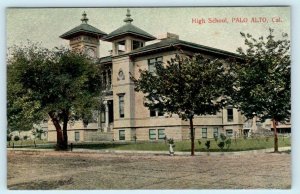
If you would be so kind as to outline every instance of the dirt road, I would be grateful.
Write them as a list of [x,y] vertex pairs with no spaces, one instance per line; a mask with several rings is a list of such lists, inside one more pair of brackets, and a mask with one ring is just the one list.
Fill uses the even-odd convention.
[[8,151],[8,189],[40,189],[44,190],[49,189],[242,189],[265,188],[279,188],[288,189],[291,185],[291,155],[286,153],[279,154],[269,153],[265,153],[234,156],[181,156],[133,154],[91,153],[54,152],[36,152]]

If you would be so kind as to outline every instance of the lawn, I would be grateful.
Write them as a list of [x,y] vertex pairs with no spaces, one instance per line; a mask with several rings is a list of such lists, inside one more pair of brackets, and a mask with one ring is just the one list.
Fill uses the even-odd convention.
[[[73,143],[73,149],[79,148],[84,149],[92,149],[99,150],[103,149],[116,150],[124,150],[157,151],[168,151],[168,143],[161,141],[155,141],[151,142],[102,142],[80,143]],[[274,142],[273,138],[249,138],[247,139],[239,138],[237,139],[232,139],[229,147],[225,146],[223,151],[241,151],[261,149],[272,148],[274,147]],[[42,141],[36,141],[36,147],[33,141],[29,140],[25,141],[10,142],[10,146],[7,147],[11,147],[14,142],[14,147],[41,148],[46,148],[44,149],[53,148],[55,144]],[[175,151],[184,151],[189,152],[191,145],[190,141],[186,140],[187,141],[175,141]],[[207,152],[205,144],[208,139],[200,139],[202,145],[199,145],[198,140],[195,140],[195,147],[196,151],[201,152]],[[217,145],[220,140],[216,141],[213,139],[209,139],[210,143],[210,147],[209,151],[214,152],[218,152],[222,150]],[[283,147],[291,145],[290,137],[279,137],[279,147]]]

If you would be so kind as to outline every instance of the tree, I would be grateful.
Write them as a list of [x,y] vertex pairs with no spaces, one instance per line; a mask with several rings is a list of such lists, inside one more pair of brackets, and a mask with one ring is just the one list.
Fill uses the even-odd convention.
[[290,119],[291,102],[290,98],[291,94],[290,67],[290,42],[287,34],[283,34],[281,39],[276,40],[273,34],[274,29],[269,29],[269,35],[265,38],[262,36],[257,39],[253,38],[250,34],[241,33],[241,35],[244,39],[246,50],[239,48],[237,49],[238,53],[245,59],[242,63],[237,63],[234,65],[236,74],[236,81],[234,85],[235,93],[234,91],[233,99],[236,105],[247,118],[252,118],[256,114],[261,120],[272,119],[274,131],[274,152],[278,152],[278,141],[276,123]]
[[86,120],[92,115],[91,110],[94,110],[99,103],[98,97],[100,96],[101,88],[101,70],[99,66],[95,65],[93,61],[84,54],[80,53],[76,53],[64,48],[56,48],[50,51],[35,44],[28,44],[27,46],[15,47],[10,48],[10,56],[8,60],[8,120],[9,127],[15,130],[19,128],[20,123],[25,123],[32,128],[32,124],[40,122],[48,117],[52,120],[57,132],[57,149],[67,149],[68,140],[67,131],[67,125],[69,121],[77,120],[81,119]]
[[139,79],[135,79],[132,75],[131,78],[135,85],[135,90],[143,92],[145,95],[145,106],[151,109],[155,109],[173,114],[177,114],[184,120],[189,120],[191,139],[191,154],[193,157],[195,148],[194,141],[195,140],[193,122],[194,115],[201,115],[214,114],[222,108],[226,103],[226,99],[225,97],[230,88],[228,82],[232,79],[229,79],[230,75],[226,69],[226,64],[220,62],[220,60],[206,58],[198,54],[190,57],[181,56],[177,55],[165,64],[157,63],[155,72],[150,72],[147,70],[140,70],[140,75]]

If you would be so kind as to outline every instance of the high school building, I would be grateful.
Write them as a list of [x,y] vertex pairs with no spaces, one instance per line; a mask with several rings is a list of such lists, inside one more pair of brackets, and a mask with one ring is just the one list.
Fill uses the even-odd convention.
[[[130,78],[130,73],[135,77],[139,77],[139,69],[145,69],[152,70],[156,62],[166,62],[175,56],[179,49],[187,55],[198,53],[208,57],[224,59],[237,56],[233,53],[182,40],[176,34],[168,33],[163,37],[157,38],[134,25],[129,10],[128,10],[122,26],[108,34],[88,24],[88,19],[85,13],[82,15],[81,24],[61,35],[60,37],[69,41],[70,47],[75,50],[83,50],[89,55],[97,59],[99,64],[103,66],[105,70],[103,74],[103,82],[105,86],[103,99],[105,107],[95,112],[95,121],[85,126],[81,121],[68,125],[68,133],[69,141],[88,141],[111,140],[117,141],[146,140],[157,140],[166,138],[173,138],[176,140],[184,140],[190,138],[189,122],[183,120],[174,114],[171,118],[166,114],[154,110],[150,110],[143,105],[144,95],[142,93],[134,91],[134,85]],[[228,136],[240,135],[252,129],[252,121],[244,123],[245,119],[237,110],[231,107],[227,107],[215,115],[195,116],[194,123],[196,139],[203,138],[212,138],[222,133]],[[105,57],[99,58],[100,51],[99,46],[101,41],[111,42],[112,48],[110,55]],[[55,128],[49,120],[48,125],[48,141],[56,141],[56,133]],[[159,40],[158,42],[150,44],[147,43],[154,40]]]

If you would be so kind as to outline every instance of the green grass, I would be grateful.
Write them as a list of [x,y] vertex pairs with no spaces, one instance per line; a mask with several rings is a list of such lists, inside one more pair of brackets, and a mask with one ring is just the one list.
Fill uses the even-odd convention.
[[[152,151],[168,151],[169,145],[163,141],[159,141],[155,142],[136,142],[138,143],[130,142],[108,142],[104,143],[100,142],[82,143],[73,143],[73,149],[79,148],[82,149],[92,149],[99,150],[103,149],[116,150],[129,150]],[[274,139],[272,138],[267,139],[265,138],[254,139],[250,138],[246,139],[239,138],[235,140],[233,139],[231,140],[231,144],[229,148],[225,146],[223,151],[241,151],[261,149],[272,148],[274,147]],[[35,148],[34,143],[32,140],[11,142],[9,147],[12,147],[13,142],[15,147],[33,148],[44,149],[50,149],[55,147],[55,143],[49,143],[45,141],[36,141],[36,146]],[[175,141],[175,151],[182,151],[189,152],[192,144],[188,141]],[[195,146],[196,152],[206,152],[208,151],[205,146],[206,139],[201,139],[201,145],[198,144],[198,140],[195,140]],[[291,146],[290,137],[279,137],[279,147]],[[211,143],[210,144],[210,152],[219,152],[221,151],[217,144],[220,140],[219,139],[217,143],[214,139],[209,139]]]
[[[268,141],[264,138],[258,139],[241,139],[241,138],[236,140],[232,139],[232,142],[229,148],[225,146],[223,151],[241,151],[261,149],[272,148],[274,147],[274,141],[272,137]],[[155,142],[149,143],[150,142],[146,143],[129,144],[118,146],[113,149],[118,150],[140,150],[161,151],[168,151],[168,145],[163,142]],[[191,147],[191,142],[189,141],[175,141],[175,146],[174,150],[177,151],[190,151]],[[197,139],[195,142],[195,150],[199,152],[204,152],[208,151],[206,148],[205,144],[207,140],[208,139],[201,139],[201,144],[200,146]],[[210,141],[210,149],[209,151],[213,152],[217,152],[221,151],[217,144],[219,141],[217,142],[213,139],[209,139]],[[279,147],[291,146],[290,139],[290,138],[280,138],[279,141]]]

